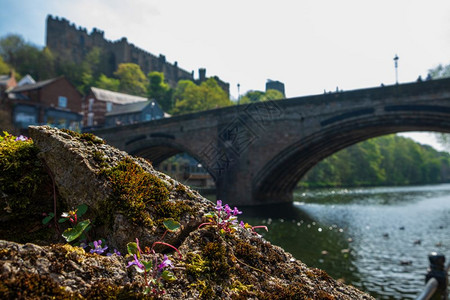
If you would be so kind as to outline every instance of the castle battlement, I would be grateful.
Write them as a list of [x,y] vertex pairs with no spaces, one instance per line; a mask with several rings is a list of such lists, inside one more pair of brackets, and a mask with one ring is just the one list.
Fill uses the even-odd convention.
[[[89,35],[87,29],[77,25],[62,17],[47,15],[46,45],[50,50],[62,59],[72,62],[78,63],[82,62],[86,54],[94,48],[99,48],[108,59],[108,66],[101,72],[108,76],[112,76],[120,63],[134,63],[139,65],[145,74],[155,71],[164,73],[166,82],[174,88],[179,80],[186,79],[194,81],[193,71],[190,72],[178,67],[178,61],[172,64],[166,61],[165,55],[161,54],[157,56],[128,42],[126,36],[116,41],[111,41],[104,38],[104,31],[94,27]],[[224,82],[217,78],[220,86],[229,94],[229,84]]]

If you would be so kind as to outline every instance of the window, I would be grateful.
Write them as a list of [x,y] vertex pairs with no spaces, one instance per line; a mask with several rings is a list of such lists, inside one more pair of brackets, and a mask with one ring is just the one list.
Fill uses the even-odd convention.
[[59,96],[58,99],[58,106],[64,108],[68,107],[67,106],[67,97],[61,96]]
[[107,112],[111,112],[113,105],[111,102],[107,102],[106,104],[106,108]]
[[92,112],[93,109],[94,99],[92,98],[89,99],[88,108],[88,112]]
[[94,113],[90,112],[88,113],[87,126],[93,126],[94,124]]
[[150,121],[151,119],[151,115],[149,114],[145,114],[145,121]]

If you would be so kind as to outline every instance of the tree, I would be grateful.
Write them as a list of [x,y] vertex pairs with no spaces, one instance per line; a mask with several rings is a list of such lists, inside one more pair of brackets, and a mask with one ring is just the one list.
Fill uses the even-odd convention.
[[307,173],[299,184],[307,186],[354,186],[422,184],[448,182],[449,178],[450,154],[445,152],[439,152],[429,146],[421,145],[410,139],[394,135],[389,135],[368,140],[354,145],[342,150],[323,160]]
[[147,90],[148,90],[148,97],[151,99],[155,99],[161,106],[164,111],[170,111],[172,108],[171,94],[172,94],[170,87],[164,80],[164,73],[160,72],[150,72],[147,77],[149,82]]
[[12,66],[12,67],[16,68],[19,62],[17,57],[19,52],[23,49],[26,44],[22,36],[14,34],[10,34],[0,40],[0,56],[2,56],[5,62]]
[[195,112],[210,109],[228,106],[232,104],[227,95],[217,83],[217,81],[213,78],[209,78],[198,86],[190,81],[185,80],[179,82],[174,94],[175,106],[172,111],[173,114],[182,114]]
[[266,101],[282,99],[284,98],[283,94],[277,90],[271,89],[270,89],[265,92],[259,91],[249,91],[242,97],[241,97],[239,101],[241,104],[250,103],[261,101]]
[[[438,66],[428,71],[428,76],[432,78],[432,79],[436,79],[450,77],[450,64],[444,66],[440,63]],[[450,148],[450,134],[446,133],[436,133],[435,136],[437,140],[443,147]]]
[[0,57],[0,75],[7,74],[10,72],[10,67],[6,64],[1,56]]
[[148,85],[147,79],[142,71],[139,66],[139,65],[131,63],[123,63],[119,65],[117,70],[114,74],[120,81],[119,87],[119,91],[124,93],[141,96],[147,96],[147,83]]
[[117,79],[108,77],[103,74],[101,74],[97,80],[94,85],[99,88],[100,88],[112,91],[119,91],[120,81]]
[[[38,60],[36,63],[36,77],[33,77],[37,80],[43,80],[52,78],[56,76],[56,62],[55,58],[53,54],[50,50],[49,48],[45,47],[40,52],[38,56]],[[30,73],[23,70],[22,70],[23,74]]]
[[433,68],[428,71],[428,75],[433,79],[443,78],[450,77],[450,64],[445,66],[444,66],[441,64],[440,63],[437,67]]

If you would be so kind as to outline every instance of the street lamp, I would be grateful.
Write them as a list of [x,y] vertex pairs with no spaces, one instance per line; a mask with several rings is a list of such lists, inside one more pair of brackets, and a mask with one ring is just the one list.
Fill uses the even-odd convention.
[[238,95],[238,106],[240,103],[240,85],[241,84],[237,83]]
[[397,54],[396,54],[393,60],[394,60],[395,66],[395,72],[396,80],[396,84],[398,84],[398,62],[399,58]]
[[154,113],[155,102],[152,102],[151,105],[152,116],[152,120],[156,119],[155,118]]

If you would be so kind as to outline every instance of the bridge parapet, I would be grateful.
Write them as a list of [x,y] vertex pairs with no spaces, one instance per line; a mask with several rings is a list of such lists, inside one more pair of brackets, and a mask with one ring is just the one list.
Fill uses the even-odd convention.
[[114,128],[97,130],[93,133],[105,138],[109,143],[132,154],[143,156],[157,164],[163,160],[179,152],[186,152],[195,158],[207,168],[216,181],[218,198],[232,204],[249,205],[292,201],[292,192],[300,178],[310,169],[322,159],[346,147],[366,139],[386,134],[404,131],[439,131],[450,132],[450,79],[429,81],[286,99],[223,108]]

